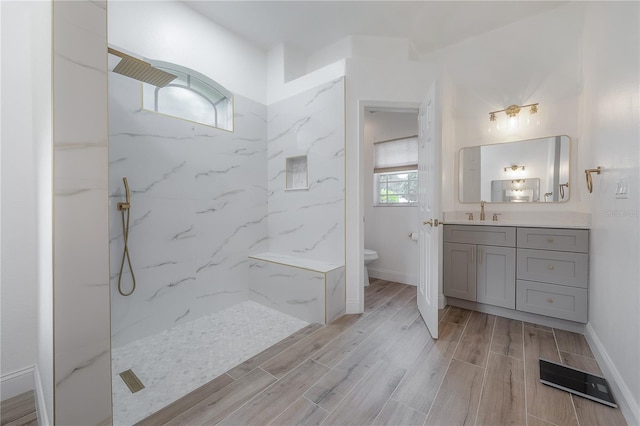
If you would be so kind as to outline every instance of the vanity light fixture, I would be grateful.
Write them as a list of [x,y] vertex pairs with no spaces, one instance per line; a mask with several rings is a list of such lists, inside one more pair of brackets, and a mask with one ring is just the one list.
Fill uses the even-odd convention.
[[506,172],[509,170],[516,172],[518,169],[525,170],[525,166],[521,165],[510,165],[512,166],[504,167],[504,172]]
[[[503,112],[507,115],[507,121],[506,125],[509,129],[514,130],[519,127],[518,118],[521,109],[529,107],[529,115],[538,114],[538,103],[532,103],[534,104],[520,105],[512,105],[502,110],[493,111],[489,113],[489,122],[495,122],[496,128],[498,130],[500,130],[500,126],[497,122],[498,118],[496,114]],[[529,120],[527,118],[527,125],[529,124]]]

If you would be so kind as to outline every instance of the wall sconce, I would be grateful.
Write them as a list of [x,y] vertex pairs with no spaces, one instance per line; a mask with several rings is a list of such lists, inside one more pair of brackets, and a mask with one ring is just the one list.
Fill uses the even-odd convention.
[[[507,122],[505,127],[511,130],[516,130],[519,126],[519,114],[522,108],[529,108],[529,115],[538,114],[538,103],[534,103],[532,104],[522,105],[520,106],[516,105],[512,105],[505,109],[501,110],[493,111],[489,113],[489,118],[490,122],[495,122],[496,129],[500,131],[500,126],[498,123],[498,118],[496,114],[503,112],[507,115]],[[531,124],[527,118],[527,125]]]

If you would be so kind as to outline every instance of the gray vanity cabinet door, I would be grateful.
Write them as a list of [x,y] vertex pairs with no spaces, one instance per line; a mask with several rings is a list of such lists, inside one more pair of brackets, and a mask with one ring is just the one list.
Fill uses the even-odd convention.
[[516,249],[507,247],[485,246],[479,245],[477,248],[477,302],[503,307],[511,309],[515,309],[515,267]]
[[450,243],[444,243],[444,281],[443,286],[445,295],[451,297],[472,301],[476,301],[476,263],[475,259],[476,251],[476,245],[472,244]]

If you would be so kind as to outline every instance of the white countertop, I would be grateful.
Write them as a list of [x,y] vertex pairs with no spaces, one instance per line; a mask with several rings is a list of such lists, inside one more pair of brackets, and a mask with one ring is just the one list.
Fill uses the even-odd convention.
[[344,266],[343,264],[336,263],[304,258],[286,254],[270,252],[261,253],[250,255],[249,258],[259,260],[280,264],[323,273],[326,273]]
[[533,224],[530,222],[506,221],[496,221],[488,220],[484,221],[474,220],[454,220],[443,222],[448,225],[467,225],[490,226],[502,226],[525,227],[550,228],[559,228],[582,229],[589,229],[589,226],[567,223],[555,223]]
[[[590,229],[590,213],[571,211],[503,211],[486,208],[486,221],[479,221],[480,212],[472,209],[466,210],[474,213],[474,220],[468,220],[467,215],[465,211],[454,211],[444,212],[444,224],[491,226],[509,226],[528,227],[551,228]],[[498,213],[498,220],[493,222],[492,218],[494,213]]]

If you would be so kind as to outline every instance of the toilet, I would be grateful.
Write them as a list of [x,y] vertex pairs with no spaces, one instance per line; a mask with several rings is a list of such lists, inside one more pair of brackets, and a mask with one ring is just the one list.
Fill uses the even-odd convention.
[[364,264],[363,269],[364,267],[363,279],[364,287],[369,286],[369,276],[368,272],[367,265],[376,260],[379,258],[377,252],[373,250],[369,249],[364,249]]

